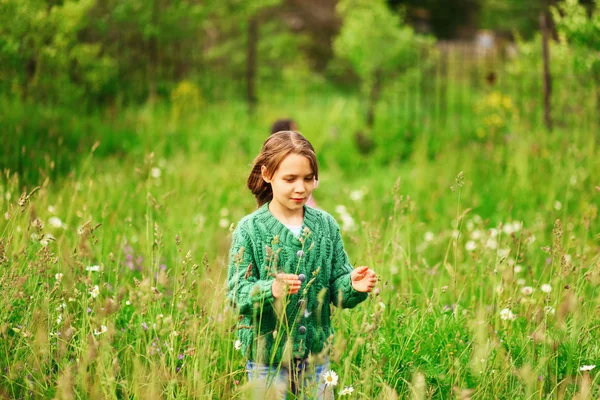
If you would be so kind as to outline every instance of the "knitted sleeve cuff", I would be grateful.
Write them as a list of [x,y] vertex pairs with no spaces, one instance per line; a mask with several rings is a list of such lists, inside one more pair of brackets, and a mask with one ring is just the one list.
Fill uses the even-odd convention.
[[360,292],[356,290],[352,287],[351,281],[350,274],[346,274],[338,279],[334,287],[335,294],[333,303],[336,305],[341,305],[342,308],[353,308],[363,301],[368,297],[368,293],[364,292]]

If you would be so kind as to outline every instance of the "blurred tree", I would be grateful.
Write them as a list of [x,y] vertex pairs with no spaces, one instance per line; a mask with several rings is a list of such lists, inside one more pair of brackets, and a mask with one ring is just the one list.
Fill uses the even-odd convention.
[[583,75],[592,79],[594,83],[593,89],[595,93],[597,112],[597,116],[600,120],[600,0],[596,0],[594,6],[588,11],[585,6],[576,0],[566,0],[551,9],[560,40],[567,42],[573,49],[573,59],[576,70]]
[[383,86],[389,79],[404,73],[422,59],[419,54],[433,42],[429,39],[415,34],[413,29],[405,23],[401,17],[391,11],[383,0],[341,0],[338,4],[338,11],[343,19],[343,24],[339,34],[334,42],[334,51],[336,56],[349,62],[356,73],[361,79],[367,100],[366,124],[368,131],[373,127],[375,115],[374,110]]
[[1,77],[0,90],[21,96],[26,99],[47,103],[63,102],[73,105],[78,104],[89,95],[93,96],[101,92],[104,86],[115,76],[116,68],[115,60],[103,54],[101,42],[79,40],[81,33],[89,24],[89,12],[95,5],[95,0],[68,1],[53,3],[31,0],[7,0],[0,3],[0,71]]

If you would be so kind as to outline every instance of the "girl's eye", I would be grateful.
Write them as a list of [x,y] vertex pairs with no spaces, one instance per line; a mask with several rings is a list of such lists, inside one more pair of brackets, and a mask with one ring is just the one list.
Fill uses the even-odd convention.
[[295,180],[293,179],[285,179],[286,182],[291,183]]
[[309,182],[314,180],[314,178],[312,177],[308,178],[305,178],[305,181]]

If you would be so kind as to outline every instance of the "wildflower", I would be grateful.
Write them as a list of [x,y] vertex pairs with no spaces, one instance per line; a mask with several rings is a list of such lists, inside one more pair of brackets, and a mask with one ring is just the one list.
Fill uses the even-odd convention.
[[522,266],[520,265],[515,265],[514,269],[514,273],[520,273],[522,270]]
[[384,303],[380,301],[379,303],[378,301],[378,306],[379,306],[381,310],[385,310],[386,307]]
[[590,371],[594,369],[596,365],[582,365],[584,366],[580,367],[580,371]]
[[333,370],[329,370],[322,375],[323,380],[326,386],[328,386],[332,387],[337,385],[338,383],[338,376]]
[[155,167],[151,169],[151,176],[156,179],[160,178],[161,174],[161,172],[160,168],[156,167]]
[[510,309],[506,308],[500,311],[500,316],[502,320],[513,320],[516,318],[516,314],[515,316]]
[[98,265],[92,265],[94,266],[90,266],[86,267],[86,271],[95,272],[99,272],[100,270],[100,266]]
[[221,228],[225,228],[229,227],[230,223],[228,219],[226,218],[221,218],[219,221],[219,225]]
[[90,293],[90,294],[92,298],[96,298],[99,294],[100,293],[98,285],[95,285]]
[[452,234],[452,238],[457,240],[460,235],[460,231],[456,230],[453,230]]
[[48,222],[49,222],[50,226],[51,226],[55,228],[61,228],[63,225],[62,221],[58,218],[58,217],[54,216],[50,218]]
[[474,230],[471,234],[471,238],[474,240],[478,240],[482,238],[483,236],[481,230]]
[[555,313],[555,308],[550,306],[545,306],[544,309],[544,313],[550,315],[554,315]]
[[339,205],[335,207],[335,211],[339,214],[346,214],[347,212],[347,210],[345,206],[343,205]]
[[498,255],[500,258],[504,258],[508,256],[510,252],[510,249],[508,248],[504,248],[506,249],[499,249],[498,251]]
[[226,208],[222,208],[220,211],[220,215],[223,217],[227,217],[229,214],[229,210]]
[[426,232],[424,236],[424,240],[427,242],[429,242],[433,241],[434,237],[434,234],[432,232],[428,231],[429,232]]
[[502,285],[498,285],[495,290],[497,294],[501,294],[504,290],[504,287]]
[[502,229],[503,232],[508,235],[512,234],[515,231],[512,223],[508,222],[509,223],[503,224]]
[[486,244],[486,248],[494,250],[497,248],[498,244],[496,240],[497,239],[491,238],[487,240]]
[[234,347],[236,351],[239,351],[242,347],[242,342],[238,339],[237,339],[234,344]]
[[128,299],[125,303],[126,305],[130,305],[131,303]]
[[493,238],[497,237],[498,233],[498,230],[494,228],[491,228],[489,231],[490,236]]
[[521,292],[522,294],[528,296],[526,295],[531,295],[533,292],[533,288],[530,286],[524,286],[521,290]]
[[99,335],[105,333],[107,331],[107,327],[105,325],[101,325],[99,330],[94,329],[94,335]]
[[298,250],[296,254],[298,258],[299,257],[303,257],[304,255],[304,251],[302,250]]
[[172,336],[176,337],[180,335],[179,334],[177,331],[173,331],[172,334]]
[[360,202],[363,198],[364,196],[364,192],[360,190],[355,190],[350,192],[350,199],[356,202]]
[[63,274],[61,273],[57,273],[55,276],[56,281],[60,282],[62,280],[63,276]]
[[47,209],[48,211],[49,212],[53,214],[57,211],[56,210],[54,206],[50,205],[49,205]]
[[547,284],[542,284],[540,290],[545,293],[549,293],[553,290],[552,289],[551,285]]
[[526,282],[526,280],[522,278],[521,278],[517,280],[517,284],[521,286],[523,286]]
[[142,322],[142,324],[141,325],[144,330],[145,331],[149,330],[148,329],[147,323],[146,322]]
[[356,225],[354,219],[348,214],[343,214],[342,216],[341,214],[342,225],[342,229],[345,231],[351,231],[355,229]]
[[57,319],[56,323],[59,324],[62,322],[62,315],[59,315]]
[[555,201],[554,205],[554,209],[558,211],[562,209],[562,204],[559,200]]
[[472,241],[468,241],[465,246],[465,249],[470,252],[474,251],[476,248],[477,247],[475,242],[471,240]]
[[566,254],[563,256],[563,260],[567,263],[570,263],[572,259],[572,256],[570,254]]
[[354,391],[354,389],[352,385],[351,385],[347,387],[346,387],[338,392],[340,396],[344,396],[352,394]]
[[178,356],[178,360],[183,360],[184,358],[184,354],[182,353],[181,352]]

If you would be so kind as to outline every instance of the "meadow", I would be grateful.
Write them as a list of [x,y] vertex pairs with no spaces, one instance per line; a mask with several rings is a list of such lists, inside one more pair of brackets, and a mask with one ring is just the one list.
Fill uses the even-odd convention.
[[[332,368],[340,377],[336,392],[352,385],[354,398],[487,399],[598,398],[600,392],[600,302],[599,207],[600,186],[597,127],[574,111],[558,112],[557,128],[548,133],[540,123],[539,98],[499,87],[459,94],[460,83],[448,89],[454,102],[443,110],[443,124],[426,98],[413,103],[408,85],[391,86],[378,105],[373,152],[362,155],[352,138],[360,126],[364,105],[356,93],[332,90],[318,91],[324,82],[295,81],[283,90],[267,90],[255,114],[249,115],[242,100],[212,101],[199,104],[200,112],[185,112],[190,99],[121,110],[116,118],[107,111],[86,119],[54,118],[59,130],[68,127],[80,135],[47,148],[27,133],[38,128],[35,111],[3,100],[14,113],[14,146],[30,157],[27,179],[7,169],[0,180],[0,395],[5,398],[214,398],[255,398],[244,374],[245,361],[236,347],[235,312],[224,299],[231,231],[239,219],[256,208],[245,183],[251,162],[267,135],[271,120],[290,114],[316,148],[321,168],[316,203],[341,223],[347,252],[355,265],[369,265],[381,278],[376,291],[356,309],[334,311],[336,334],[331,350]],[[557,92],[558,104],[578,106],[563,99],[570,86],[566,82]]]

